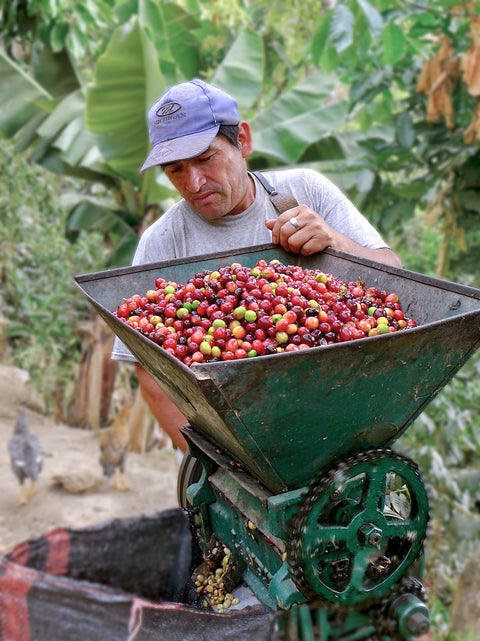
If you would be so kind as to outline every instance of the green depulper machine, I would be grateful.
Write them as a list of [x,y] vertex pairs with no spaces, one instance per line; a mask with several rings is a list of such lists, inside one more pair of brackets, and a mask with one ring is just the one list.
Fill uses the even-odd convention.
[[[191,514],[200,546],[206,552],[220,542],[231,550],[235,563],[237,582],[245,583],[258,600],[278,612],[281,634],[290,641],[353,641],[357,640],[406,641],[425,634],[429,628],[429,614],[423,584],[423,548],[429,520],[428,494],[416,463],[392,449],[392,445],[480,345],[480,290],[373,262],[329,249],[312,257],[294,256],[271,244],[242,250],[76,276],[76,283],[95,308],[189,420],[183,431],[190,447],[179,471],[178,500]],[[417,321],[418,327],[404,331],[295,352],[232,361],[200,364],[190,368],[115,317],[112,312],[128,296],[149,290],[156,277],[183,283],[197,272],[237,263],[253,267],[260,258],[322,270],[346,281],[362,280],[369,286],[397,293],[405,313]]]

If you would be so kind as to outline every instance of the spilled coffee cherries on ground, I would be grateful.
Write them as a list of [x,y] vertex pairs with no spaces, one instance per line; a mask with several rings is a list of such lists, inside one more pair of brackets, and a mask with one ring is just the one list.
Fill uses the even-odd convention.
[[344,282],[331,274],[274,261],[259,260],[253,269],[237,263],[213,271],[207,270],[196,274],[183,285],[160,278],[155,279],[155,286],[143,295],[135,294],[125,300],[113,314],[189,366],[197,363],[226,361],[306,349],[394,332],[416,326],[416,321],[406,317],[396,294],[365,286],[362,281]]

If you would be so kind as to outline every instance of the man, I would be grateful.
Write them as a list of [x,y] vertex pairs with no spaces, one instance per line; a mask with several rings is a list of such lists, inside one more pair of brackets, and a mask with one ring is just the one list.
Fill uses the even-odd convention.
[[[300,205],[279,214],[273,205],[266,190],[255,176],[248,172],[246,160],[253,150],[250,126],[239,118],[236,100],[219,88],[195,79],[169,88],[151,107],[148,114],[149,133],[152,149],[140,171],[160,165],[182,198],[145,231],[140,240],[133,261],[134,265],[236,249],[273,242],[294,253],[310,255],[329,247],[400,268],[401,261],[375,230],[338,188],[316,171],[301,169],[263,173],[264,177],[276,191],[290,193]],[[147,372],[137,363],[136,368],[143,395],[157,420],[180,450],[185,451],[186,443],[179,430],[187,421]],[[115,359],[134,360],[117,338],[112,355]]]

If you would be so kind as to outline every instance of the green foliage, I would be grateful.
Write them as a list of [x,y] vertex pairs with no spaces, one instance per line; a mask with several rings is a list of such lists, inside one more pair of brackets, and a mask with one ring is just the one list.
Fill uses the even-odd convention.
[[[430,526],[426,542],[426,579],[430,587],[430,607],[433,635],[433,641],[456,641],[449,631],[449,612],[455,591],[458,576],[470,558],[477,555],[480,537],[480,417],[478,410],[480,403],[480,388],[478,384],[480,372],[480,352],[476,352],[431,402],[394,446],[419,464],[425,481],[428,485],[431,503]],[[436,272],[436,261],[441,238],[438,221],[433,227],[426,227],[422,217],[417,215],[409,221],[406,230],[410,243],[403,256],[407,268],[432,275]],[[452,270],[451,279],[473,285],[476,268],[469,272],[465,269],[465,262],[461,261],[459,270]],[[461,636],[466,641],[475,640],[474,636]]]
[[[450,36],[454,54],[464,55],[469,45],[470,16],[457,0],[406,1],[402,0],[339,0],[335,3],[293,0],[285,5],[258,0],[98,1],[15,0],[4,4],[1,20],[6,49],[0,49],[0,130],[36,163],[62,177],[58,185],[41,171],[29,168],[21,156],[5,144],[1,156],[0,218],[6,306],[11,322],[10,343],[13,362],[27,369],[48,398],[52,398],[55,378],[71,379],[80,349],[76,323],[89,311],[72,289],[71,275],[103,267],[107,247],[112,265],[128,264],[140,228],[168,206],[174,193],[161,172],[152,170],[140,176],[136,173],[149,147],[145,117],[146,108],[170,84],[195,76],[218,82],[238,98],[244,117],[251,121],[256,149],[249,162],[253,169],[304,163],[325,173],[344,190],[401,254],[407,268],[477,286],[480,255],[480,152],[478,140],[466,145],[464,136],[475,101],[458,77],[452,88],[454,126],[427,117],[427,95],[416,90],[423,63],[438,52],[440,35]],[[427,577],[433,587],[433,639],[454,641],[448,631],[448,609],[457,575],[480,540],[479,452],[479,358],[475,355],[434,400],[398,444],[421,465],[434,497],[431,532],[427,540]],[[67,245],[59,232],[63,224],[75,246]],[[78,180],[89,180],[90,189],[79,188]],[[455,17],[449,9],[460,6]]]
[[[299,74],[285,73],[289,88],[278,96],[273,95],[266,102],[264,88],[270,89],[270,72],[274,59],[265,53],[276,39],[276,33],[266,37],[250,26],[260,20],[254,9],[251,15],[244,5],[226,17],[220,9],[235,4],[227,0],[206,10],[204,4],[190,0],[188,12],[177,2],[160,3],[149,0],[132,1],[117,6],[116,16],[120,23],[112,32],[107,30],[101,53],[94,62],[92,83],[86,84],[80,79],[68,49],[57,52],[57,65],[65,71],[58,75],[47,56],[53,52],[49,42],[42,44],[44,55],[35,62],[33,58],[17,63],[0,50],[0,64],[19,90],[0,92],[0,103],[4,108],[0,129],[9,137],[23,138],[22,149],[30,148],[33,161],[56,173],[101,183],[111,191],[111,202],[97,205],[110,240],[120,249],[110,256],[110,264],[126,264],[134,242],[124,222],[141,229],[143,218],[164,210],[176,193],[158,169],[139,175],[138,170],[150,147],[145,117],[148,107],[171,82],[184,79],[186,74],[201,76],[222,85],[237,98],[244,117],[251,119],[256,148],[251,165],[256,167],[297,163],[312,145],[343,127],[348,105],[332,96],[337,77],[319,72],[304,80]],[[77,237],[79,231],[92,229],[93,202],[77,203],[67,220],[69,237]],[[206,40],[219,38],[221,58],[215,69],[207,69],[202,57]],[[66,94],[64,87],[66,78],[71,80],[73,90]]]
[[[88,130],[96,135],[96,140],[102,155],[112,172],[135,184],[139,184],[138,170],[146,155],[148,147],[148,135],[146,121],[144,115],[159,89],[164,90],[166,85],[160,70],[153,45],[137,18],[133,19],[115,31],[104,54],[99,59],[96,66],[94,85],[88,89],[85,110],[85,117]],[[122,69],[122,74],[118,75],[118,69]]]
[[71,51],[75,58],[79,59],[88,54],[98,54],[104,32],[110,29],[115,22],[114,0],[10,0],[3,3],[1,15],[2,33],[8,47],[14,42],[26,44],[31,44],[39,42],[48,43],[53,52],[59,52],[67,48]]
[[[480,372],[480,354],[477,353],[417,419],[397,444],[397,448],[412,457],[420,466],[424,479],[428,484],[431,504],[430,525],[425,545],[426,562],[425,575],[435,607],[432,612],[433,629],[439,634],[434,639],[453,639],[449,634],[449,612],[457,587],[458,576],[471,558],[477,558],[480,539],[480,420],[478,413],[480,394],[478,379]],[[477,637],[461,636],[466,639]]]
[[[449,35],[455,55],[465,53],[469,43],[470,14],[461,8],[452,13],[446,0],[434,0],[426,6],[417,3],[340,0],[328,11],[314,2],[294,2],[280,10],[261,0],[251,4],[229,0],[209,4],[198,0],[157,2],[150,0],[100,3],[99,8],[72,3],[67,12],[66,3],[16,1],[2,16],[8,43],[22,34],[41,45],[39,52],[17,64],[8,55],[0,54],[0,65],[10,80],[0,98],[3,108],[0,126],[7,135],[21,135],[23,148],[34,145],[33,159],[54,172],[104,182],[112,191],[111,211],[141,227],[142,217],[151,217],[152,204],[160,213],[174,193],[155,170],[139,176],[137,170],[149,147],[145,118],[147,108],[167,85],[197,75],[218,83],[237,96],[244,117],[252,121],[256,152],[251,158],[251,168],[321,162],[326,175],[344,174],[347,193],[388,239],[396,234],[401,252],[410,240],[401,234],[407,220],[432,205],[444,239],[439,250],[438,272],[444,276],[467,247],[473,262],[480,257],[478,204],[480,187],[469,168],[478,165],[478,143],[466,145],[463,136],[471,118],[474,101],[459,79],[453,89],[454,127],[443,121],[431,122],[426,113],[427,96],[416,89],[422,65],[438,51],[438,37]],[[54,47],[50,33],[84,12],[101,24],[110,17],[109,27],[99,34],[99,44],[89,77],[94,74],[91,86],[80,80],[76,66],[85,64],[85,51],[65,44],[64,49]],[[64,119],[72,107],[65,82],[70,83],[76,117],[70,123]],[[127,236],[119,241],[125,248],[131,244]],[[339,79],[349,92],[339,90]],[[38,126],[48,117],[48,127]],[[38,23],[47,25],[38,32]]]
[[329,104],[329,98],[336,83],[336,77],[320,72],[312,75],[307,79],[300,81],[265,108],[262,112],[251,119],[251,123],[255,149],[249,160],[250,166],[258,168],[269,166],[294,164],[300,161],[309,147],[315,142],[321,140],[328,134],[341,128],[347,111],[347,105],[341,100]]
[[[466,198],[465,174],[469,166],[479,166],[479,139],[466,142],[466,132],[474,113],[476,98],[467,91],[462,75],[452,71],[452,84],[440,85],[446,99],[452,99],[452,124],[446,111],[437,116],[427,111],[427,101],[431,99],[418,84],[423,64],[439,52],[441,38],[448,37],[452,45],[450,64],[453,70],[470,47],[470,31],[474,14],[479,12],[478,6],[434,0],[427,4],[397,1],[387,3],[382,0],[341,0],[320,19],[310,45],[312,60],[327,70],[336,70],[349,88],[352,129],[361,131],[354,148],[350,147],[350,157],[345,164],[371,174],[371,180],[362,184],[353,194],[362,210],[385,235],[401,231],[406,221],[419,210],[424,211],[434,203],[436,215],[429,220],[440,220],[443,242],[439,249],[438,274],[447,276],[453,258],[452,249],[468,253],[477,263],[480,258],[478,203],[480,199],[479,174],[469,180],[469,194]],[[379,125],[384,129],[379,136]]]
[[74,247],[65,239],[62,229],[67,210],[62,200],[62,194],[69,185],[67,180],[59,183],[39,168],[31,165],[7,143],[3,142],[0,148],[0,169],[2,176],[0,187],[0,229],[2,264],[1,272],[2,288],[2,309],[9,322],[8,339],[9,348],[8,359],[16,366],[29,371],[33,383],[43,396],[50,411],[54,408],[55,383],[58,379],[67,389],[75,381],[77,365],[75,354],[80,354],[81,338],[78,328],[81,320],[91,317],[91,310],[85,299],[79,295],[72,278],[75,274],[96,271],[103,264],[105,247],[103,236],[96,234],[82,237]]

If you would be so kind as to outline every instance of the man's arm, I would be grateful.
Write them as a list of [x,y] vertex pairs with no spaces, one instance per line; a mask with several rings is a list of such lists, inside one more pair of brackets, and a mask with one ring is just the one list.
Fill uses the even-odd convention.
[[142,395],[160,426],[168,435],[171,439],[174,446],[185,452],[187,444],[179,429],[188,424],[188,421],[163,390],[142,366],[136,363],[136,371]]
[[[373,260],[396,267],[402,267],[401,261],[397,254],[387,247],[376,249],[367,248],[359,244],[347,236],[335,230],[320,216],[308,206],[302,205],[283,212],[277,219],[271,219],[266,222],[267,227],[272,231],[272,242],[281,245],[285,250],[304,255],[311,255],[321,251],[328,247],[340,250],[361,257]],[[292,217],[298,221],[298,230],[290,221]]]

